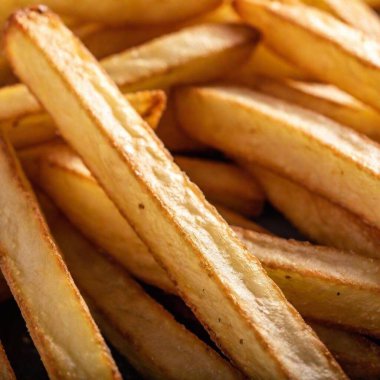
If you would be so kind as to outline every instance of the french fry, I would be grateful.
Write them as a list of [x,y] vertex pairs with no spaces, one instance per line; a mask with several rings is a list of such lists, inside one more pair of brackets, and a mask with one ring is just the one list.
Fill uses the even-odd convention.
[[[206,201],[200,192],[177,167],[154,134],[136,113],[93,58],[56,16],[39,8],[17,11],[9,22],[5,34],[5,50],[15,72],[31,89],[54,118],[63,136],[79,152],[87,165],[124,216],[131,222],[138,234],[149,247],[156,260],[165,268],[177,289],[223,351],[228,355],[247,376],[282,379],[288,378],[339,379],[347,378],[331,355],[265,273],[257,259],[248,256],[246,250],[226,223]],[[55,97],[50,95],[55,88]]]
[[16,380],[15,374],[14,373],[12,367],[11,367],[5,352],[2,345],[0,343],[0,380]]
[[360,0],[302,0],[305,4],[316,7],[331,14],[344,22],[365,33],[370,37],[374,38],[380,41],[380,22],[379,17],[374,10],[371,9],[364,1]]
[[243,229],[235,228],[236,233],[242,240],[250,252],[260,260],[268,274],[282,290],[288,299],[304,317],[338,326],[342,328],[378,337],[380,336],[379,320],[380,300],[379,294],[380,286],[380,260],[366,258],[356,254],[331,248],[314,246],[308,243],[289,241],[269,235]]
[[[38,112],[39,106],[32,111],[32,106],[30,115],[14,120],[10,120],[5,122],[7,128],[8,136],[14,147],[19,148],[23,148],[48,141],[56,137],[57,133],[54,122],[50,116],[46,113]],[[166,102],[166,97],[164,92],[158,90],[152,91],[153,90],[127,94],[125,95],[128,100],[135,109],[154,130],[156,128],[164,111]],[[12,92],[7,99],[7,90],[10,88],[5,88],[0,91],[0,97],[3,109],[5,109],[7,104],[11,105],[10,108],[18,109],[16,105],[11,101],[13,100]],[[12,116],[12,112],[8,109],[7,113],[8,117]]]
[[380,6],[380,0],[364,0],[364,2],[373,7],[375,7],[375,8]]
[[[136,234],[128,223],[121,215],[76,154],[64,144],[58,142],[44,145],[19,152],[24,167],[29,177],[46,191],[77,228],[92,241],[109,253],[118,262],[136,277],[147,283],[158,287],[170,293],[175,293],[174,286],[165,273],[152,257],[148,249]],[[219,205],[216,207],[220,213],[230,224],[261,231],[258,225],[247,219]],[[100,230],[98,220],[105,221]]]
[[[113,56],[102,61],[102,65],[121,88],[129,92],[160,87],[166,88],[176,84],[197,82],[214,79],[232,69],[247,56],[258,37],[257,33],[251,31],[246,27],[238,25],[222,24],[209,24],[186,28],[143,45]],[[0,121],[19,118],[41,110],[41,106],[24,85],[16,85],[0,91]]]
[[0,259],[1,270],[24,317],[26,324],[50,377],[54,379],[75,379],[79,378],[98,379],[121,379],[118,371],[103,340],[67,270],[61,257],[51,238],[28,182],[25,178],[10,145],[4,139],[0,139],[0,170],[2,174],[2,192],[0,192],[0,206],[1,210],[0,227],[1,254]]
[[266,44],[285,59],[306,71],[313,77],[322,81],[333,84],[376,109],[380,110],[380,99],[377,93],[377,89],[380,84],[380,46],[379,42],[365,35],[361,32],[343,23],[334,17],[320,10],[301,4],[297,5],[285,4],[280,1],[244,0],[236,0],[235,7],[243,19],[263,32]]
[[350,333],[311,322],[308,322],[320,338],[326,345],[336,358],[351,380],[375,380],[379,378],[380,374],[380,347],[368,339],[358,334]]
[[256,216],[260,214],[262,210],[264,202],[264,195],[262,190],[254,178],[250,176],[243,170],[233,164],[225,163],[209,160],[180,156],[175,156],[175,161],[178,165],[202,191],[211,203],[218,203],[239,213],[249,216]]
[[[76,19],[100,22],[108,24],[118,24],[125,23],[141,25],[163,24],[182,21],[208,11],[221,3],[221,0],[205,0],[183,4],[175,0],[166,1],[158,6],[154,0],[139,1],[141,0],[123,2],[117,1],[110,1],[95,3],[89,0],[85,1],[75,2],[71,0],[44,0],[44,4],[50,7],[58,13]],[[35,4],[34,0],[4,0],[0,8],[0,25],[2,25],[8,16],[14,11],[21,7]]]
[[380,244],[380,231],[374,227],[370,226],[353,214],[322,197],[291,181],[285,178],[255,165],[249,168],[259,181],[262,186],[269,201],[299,230],[306,236],[315,241],[321,244],[349,251],[355,252],[364,256],[380,259],[380,253],[378,248]]
[[258,34],[245,26],[230,24],[220,24],[216,23],[191,26],[156,39],[145,44],[102,60],[102,65],[111,77],[123,91],[131,91],[155,88],[161,88],[165,89],[175,84],[193,83],[216,79],[242,62],[247,58],[258,38]]
[[242,81],[242,84],[251,86],[267,94],[311,110],[326,116],[361,133],[365,134],[375,140],[380,141],[380,114],[376,111],[346,93],[331,85],[290,80],[276,80],[268,78],[252,78]]
[[251,90],[242,88],[214,86],[210,87],[184,89],[177,92],[178,115],[181,125],[190,136],[247,163],[254,162],[285,176],[356,214],[368,223],[380,227],[379,197],[380,151],[378,144],[352,130],[316,113]]
[[144,377],[152,379],[239,379],[243,377],[214,351],[179,323],[160,305],[148,296],[140,286],[122,269],[103,256],[68,223],[57,211],[53,205],[42,199],[43,209],[53,235],[62,251],[65,261],[77,284],[87,300],[96,319],[106,336],[111,342],[130,362]]

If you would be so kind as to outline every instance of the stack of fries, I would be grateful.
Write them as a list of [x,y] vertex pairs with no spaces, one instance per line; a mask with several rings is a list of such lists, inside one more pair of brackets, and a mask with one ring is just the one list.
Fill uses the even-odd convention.
[[[4,0],[0,5],[3,47],[0,63],[0,252],[0,302],[15,299],[50,379],[119,379],[123,377],[107,346],[108,342],[142,377],[149,379],[295,379],[299,380],[380,379],[380,124],[380,18],[373,9],[380,1],[344,0],[213,0],[156,2],[152,0],[108,1],[81,1],[47,0],[37,7],[32,0]],[[275,235],[257,223],[267,201],[311,242],[288,240]],[[0,345],[0,380],[14,379],[20,369],[12,367]],[[174,315],[161,304],[176,303]],[[157,288],[162,296],[154,297]]]

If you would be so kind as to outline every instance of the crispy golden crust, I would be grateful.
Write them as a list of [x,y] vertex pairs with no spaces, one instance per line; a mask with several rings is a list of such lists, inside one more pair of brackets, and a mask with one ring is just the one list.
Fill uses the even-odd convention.
[[[123,214],[129,221],[176,284],[180,293],[222,349],[232,357],[242,371],[249,375],[262,377],[331,379],[346,377],[323,345],[304,323],[296,311],[288,304],[279,290],[267,277],[256,259],[248,257],[245,250],[226,223],[204,199],[201,193],[181,172],[149,128],[145,125],[96,63],[54,16],[29,10],[16,13],[6,31],[6,52],[16,72],[33,90],[55,119],[63,135],[81,154],[85,162]],[[26,52],[34,65],[26,67],[23,62]],[[59,96],[53,98],[49,95],[53,86],[58,89]],[[45,74],[41,80],[33,80],[41,72]],[[66,103],[65,112],[61,110],[62,102]],[[36,75],[25,75],[32,70]]]
[[[80,377],[97,378],[101,375],[108,379],[120,379],[119,374],[111,356],[78,291],[73,282],[61,257],[52,240],[29,185],[25,178],[10,145],[1,139],[1,168],[3,184],[0,201],[2,212],[0,223],[2,227],[0,265],[11,291],[21,310],[31,335],[51,378],[72,379]],[[43,279],[44,291],[41,291],[41,275]],[[61,298],[66,300],[65,304],[60,302]],[[85,353],[87,360],[82,360]],[[65,326],[64,332],[61,325]],[[22,218],[22,222],[17,218]]]
[[16,378],[12,368],[9,362],[5,352],[2,345],[0,343],[0,380],[16,380]]
[[[236,9],[243,19],[259,29],[264,33],[266,42],[270,47],[283,57],[322,81],[334,84],[357,98],[379,110],[380,102],[376,92],[380,82],[380,44],[374,39],[369,38],[361,32],[341,22],[333,16],[308,6],[283,4],[279,1],[245,0],[237,0],[235,3]],[[285,34],[287,38],[283,38]]]

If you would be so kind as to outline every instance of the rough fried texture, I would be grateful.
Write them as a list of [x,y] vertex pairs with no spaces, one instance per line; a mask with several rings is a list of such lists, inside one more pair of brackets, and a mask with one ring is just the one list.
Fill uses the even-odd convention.
[[14,297],[20,308],[31,335],[51,379],[120,379],[120,376],[107,348],[61,257],[51,238],[29,184],[25,178],[10,145],[0,139],[0,171],[2,175],[2,190],[0,194],[0,266]]
[[243,19],[262,31],[265,36],[266,44],[281,56],[309,73],[314,77],[324,82],[333,84],[380,111],[380,99],[378,95],[378,89],[380,85],[380,43],[376,40],[366,36],[361,32],[341,22],[333,16],[314,8],[302,5],[292,5],[284,4],[279,1],[247,0],[236,0],[236,9]]
[[[137,232],[176,284],[178,291],[225,353],[229,355],[244,373],[253,377],[271,378],[328,379],[346,378],[336,362],[271,280],[267,277],[258,260],[248,256],[246,251],[228,225],[206,201],[201,193],[176,166],[157,138],[124,98],[94,59],[78,42],[56,17],[40,10],[22,10],[12,18],[6,33],[6,47],[7,55],[18,75],[31,88],[54,118],[62,134],[81,155],[84,161],[126,218],[131,222]],[[50,96],[53,89],[56,96]]]

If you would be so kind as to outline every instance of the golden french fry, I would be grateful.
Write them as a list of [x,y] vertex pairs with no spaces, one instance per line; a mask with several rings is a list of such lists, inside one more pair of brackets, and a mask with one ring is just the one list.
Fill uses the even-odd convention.
[[340,123],[367,135],[375,140],[380,141],[380,114],[376,111],[334,86],[325,84],[287,80],[276,80],[268,78],[251,78],[241,81],[242,84],[251,86],[267,94],[311,110],[326,116]]
[[325,82],[333,84],[380,111],[380,99],[376,90],[380,85],[380,43],[375,39],[368,37],[361,32],[343,23],[334,17],[320,10],[301,4],[297,5],[285,4],[280,1],[246,0],[236,0],[235,7],[243,19],[262,31],[265,36],[265,42],[277,53],[290,62],[310,73],[310,75]]
[[[50,7],[57,13],[77,19],[100,22],[108,24],[118,24],[125,23],[141,25],[161,24],[182,21],[208,11],[221,3],[221,0],[205,0],[194,2],[188,2],[184,3],[173,0],[166,1],[158,6],[156,2],[151,0],[120,1],[116,0],[95,3],[89,0],[85,1],[75,2],[71,0],[44,0],[44,5]],[[2,4],[0,8],[0,26],[11,13],[21,7],[35,4],[35,0],[2,0]]]
[[[5,45],[7,56],[17,74],[31,89],[55,119],[61,133],[81,155],[87,165],[124,216],[131,222],[139,235],[176,284],[176,288],[225,353],[229,355],[247,376],[277,379],[294,378],[333,379],[342,379],[346,377],[332,356],[268,277],[256,258],[248,257],[246,250],[228,225],[206,201],[200,192],[177,167],[154,134],[133,109],[94,59],[53,14],[37,9],[27,9],[15,13],[9,22],[6,30]],[[50,96],[53,88],[56,96]]]
[[190,136],[221,150],[229,155],[247,163],[254,162],[285,176],[360,216],[364,221],[380,227],[379,197],[380,153],[379,145],[354,131],[316,113],[251,90],[242,88],[216,86],[212,87],[182,89],[177,92],[177,110],[181,125]]
[[370,37],[374,38],[380,41],[380,22],[379,17],[376,12],[369,7],[364,1],[360,0],[302,0],[305,4],[316,7],[331,14],[344,22],[365,33]]
[[236,232],[251,253],[260,260],[268,274],[282,290],[287,298],[304,317],[334,325],[350,330],[378,337],[380,336],[379,320],[380,300],[379,292],[380,288],[380,260],[366,258],[356,254],[331,248],[314,246],[308,243],[289,241],[269,235],[243,229],[235,228]]
[[256,216],[260,214],[262,210],[264,202],[264,195],[262,190],[254,178],[248,175],[245,171],[233,164],[219,162],[210,160],[181,156],[175,156],[175,161],[179,166],[202,191],[210,202],[220,204],[237,212],[249,216]]
[[370,340],[358,334],[351,333],[321,325],[313,322],[308,322],[310,325],[336,358],[351,380],[377,380],[380,375],[380,347]]
[[2,176],[2,190],[0,194],[0,233],[1,247],[0,266],[6,280],[24,316],[28,329],[39,352],[50,377],[54,379],[75,379],[79,378],[98,379],[121,379],[118,371],[103,340],[65,266],[59,253],[50,236],[33,194],[11,147],[4,139],[0,139],[0,169]]
[[[38,112],[39,106],[32,111],[31,106],[31,114],[27,116],[5,122],[9,138],[14,147],[19,148],[23,148],[48,141],[56,137],[57,133],[55,124],[51,117],[45,113]],[[164,111],[166,102],[166,97],[164,92],[159,90],[151,90],[128,94],[124,95],[135,109],[148,124],[154,129],[156,128]],[[5,109],[7,104],[17,110],[17,106],[13,101],[12,91],[9,91],[9,95],[7,98],[7,91],[11,87],[0,90],[0,97],[3,109]],[[12,111],[8,111],[8,117],[12,116]]]
[[181,325],[160,305],[146,294],[144,290],[121,268],[107,259],[102,255],[69,224],[47,200],[42,198],[43,209],[53,235],[61,249],[66,263],[76,282],[87,300],[96,319],[106,336],[143,376],[153,379],[206,379],[240,379],[243,377],[214,351]]
[[3,380],[16,380],[16,378],[12,368],[9,362],[3,347],[0,342],[0,379]]
[[269,201],[300,231],[311,239],[321,244],[355,252],[364,256],[380,259],[379,244],[380,246],[380,231],[366,223],[355,215],[320,196],[295,183],[290,180],[255,165],[248,167],[259,181],[262,186]]
[[[121,215],[76,154],[64,144],[58,142],[43,145],[19,152],[23,164],[28,176],[49,194],[73,223],[91,240],[110,254],[133,275],[145,282],[151,284],[171,293],[175,292],[174,286],[165,273],[152,257],[148,249],[136,234],[128,223]],[[229,210],[218,205],[217,209],[228,223],[255,230],[260,230],[258,225],[243,217]],[[98,220],[104,221],[103,227],[99,229]]]

